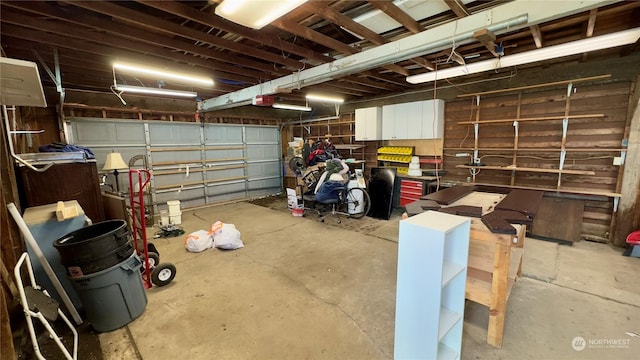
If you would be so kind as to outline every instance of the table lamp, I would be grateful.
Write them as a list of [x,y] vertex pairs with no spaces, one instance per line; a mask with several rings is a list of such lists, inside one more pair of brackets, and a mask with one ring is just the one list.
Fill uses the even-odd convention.
[[118,177],[119,173],[118,170],[127,169],[129,168],[127,164],[124,161],[120,153],[116,152],[112,152],[107,155],[103,170],[108,171],[112,170],[115,177],[116,185],[116,190],[119,194],[119,182]]

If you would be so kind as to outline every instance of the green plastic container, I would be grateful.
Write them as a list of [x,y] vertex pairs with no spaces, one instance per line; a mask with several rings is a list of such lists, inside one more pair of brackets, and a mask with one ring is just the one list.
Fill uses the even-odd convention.
[[108,332],[119,328],[131,322],[144,312],[147,303],[147,299],[140,271],[142,263],[138,255],[134,254],[131,257],[117,265],[89,275],[77,277],[69,277],[82,302],[88,320],[97,332]]

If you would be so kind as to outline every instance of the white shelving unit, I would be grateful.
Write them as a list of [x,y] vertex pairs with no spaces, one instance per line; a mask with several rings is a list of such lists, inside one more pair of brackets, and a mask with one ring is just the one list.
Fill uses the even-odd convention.
[[470,218],[432,211],[428,211],[401,221],[399,233],[394,359],[460,359],[467,267],[470,233]]

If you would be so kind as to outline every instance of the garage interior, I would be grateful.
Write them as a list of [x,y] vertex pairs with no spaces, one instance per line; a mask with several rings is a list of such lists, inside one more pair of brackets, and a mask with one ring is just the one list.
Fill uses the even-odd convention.
[[[34,291],[41,302],[54,298],[79,334],[78,359],[246,359],[436,359],[634,359],[640,348],[640,210],[637,205],[640,188],[640,1],[531,1],[415,0],[375,1],[314,0],[302,1],[246,1],[248,9],[228,13],[223,9],[240,1],[204,1],[0,1],[1,178],[0,245],[2,262],[1,355],[2,359],[68,358],[39,322],[32,332],[20,298],[27,272],[18,280],[13,272],[25,252],[29,255],[38,281],[53,297]],[[105,297],[101,289],[81,287],[99,278],[60,261],[64,234],[116,220],[128,231],[124,248],[135,253],[95,273],[136,279],[131,284],[113,280],[123,295]],[[338,201],[344,214],[331,214],[331,205],[314,200],[310,176],[333,162],[336,156],[354,177],[347,185],[367,190],[352,208],[348,194]],[[242,247],[231,250],[218,243],[217,221],[238,229]],[[168,262],[169,280],[159,271],[147,273],[149,253],[137,247],[146,240],[155,246],[157,270]],[[60,317],[48,320],[63,337],[62,348],[73,349],[73,335]],[[188,240],[198,231],[209,232],[207,248],[187,251]],[[43,258],[52,266],[69,297],[55,284]],[[30,301],[32,314],[47,312],[44,305]],[[99,330],[124,314],[124,320],[114,328]],[[363,202],[372,205],[364,214],[355,209]],[[281,8],[283,14],[255,18]]]

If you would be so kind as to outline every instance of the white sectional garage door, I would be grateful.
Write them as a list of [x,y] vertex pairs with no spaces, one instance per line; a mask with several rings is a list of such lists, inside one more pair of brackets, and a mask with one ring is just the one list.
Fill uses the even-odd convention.
[[[158,121],[67,117],[66,122],[66,132],[70,143],[87,147],[94,152],[99,170],[103,167],[106,156],[111,151],[120,152],[126,162],[137,155],[145,158],[152,173],[151,189],[154,211],[165,208],[167,200],[180,200],[182,208],[186,208],[237,200],[248,199],[280,193],[282,186],[282,173],[280,135],[277,127],[265,126],[221,124],[204,124]],[[121,190],[128,188],[128,177],[123,173],[120,177]],[[143,161],[137,161],[134,167],[143,168]]]

